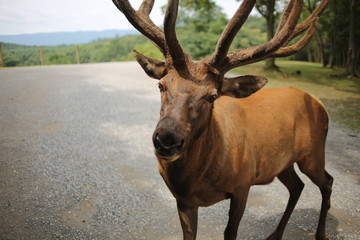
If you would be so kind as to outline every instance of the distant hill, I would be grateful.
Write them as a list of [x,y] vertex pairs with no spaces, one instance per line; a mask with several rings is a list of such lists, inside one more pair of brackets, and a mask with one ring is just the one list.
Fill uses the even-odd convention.
[[95,40],[111,38],[125,36],[123,35],[134,34],[138,32],[135,30],[105,30],[103,31],[88,31],[66,32],[44,33],[27,34],[13,35],[0,35],[0,42],[11,43],[30,46],[53,46],[65,44],[79,44],[88,43]]
[[[134,31],[123,31],[109,30],[111,31],[89,32],[83,32],[67,33],[39,34],[35,34],[25,35],[20,38],[22,40],[21,44],[9,43],[9,40],[0,37],[0,41],[5,41],[2,45],[3,59],[3,63],[5,67],[20,66],[30,66],[39,65],[42,61],[45,65],[68,64],[75,64],[79,61],[81,63],[88,63],[118,61],[126,61],[135,60],[131,50],[135,49],[147,56],[157,59],[163,59],[162,53],[144,36]],[[221,26],[216,21],[209,29],[215,28],[212,31],[195,31],[193,25],[188,25],[180,26],[177,30],[178,35],[184,49],[195,59],[199,59],[211,54],[222,30]],[[248,19],[247,25],[243,26],[242,31],[235,37],[232,48],[244,48],[259,45],[266,41],[266,28],[261,26],[265,26],[265,21],[262,17],[250,16]],[[32,39],[27,40],[24,38],[31,35],[36,36],[38,40],[35,43]],[[82,37],[77,41],[78,35],[82,36],[87,35],[86,38]],[[57,42],[51,41],[54,37]],[[40,49],[39,45],[44,47]],[[48,46],[52,44],[56,46]],[[199,47],[200,42],[202,47]]]

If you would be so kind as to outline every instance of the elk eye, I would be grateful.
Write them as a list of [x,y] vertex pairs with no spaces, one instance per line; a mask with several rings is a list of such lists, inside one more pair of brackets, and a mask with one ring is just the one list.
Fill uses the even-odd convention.
[[165,90],[164,86],[163,85],[159,83],[158,86],[158,87],[160,91],[160,92],[164,92]]
[[219,97],[217,94],[213,94],[209,96],[205,99],[209,102],[212,103]]

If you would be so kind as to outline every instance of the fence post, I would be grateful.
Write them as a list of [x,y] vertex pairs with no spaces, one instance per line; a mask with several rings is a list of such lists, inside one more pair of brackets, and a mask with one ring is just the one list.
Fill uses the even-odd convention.
[[0,41],[0,67],[4,67],[5,66],[4,62],[3,53],[2,47],[2,43]]
[[77,64],[80,64],[80,48],[78,45],[76,48],[76,58]]
[[40,46],[40,64],[43,65],[44,65],[44,50],[43,46]]

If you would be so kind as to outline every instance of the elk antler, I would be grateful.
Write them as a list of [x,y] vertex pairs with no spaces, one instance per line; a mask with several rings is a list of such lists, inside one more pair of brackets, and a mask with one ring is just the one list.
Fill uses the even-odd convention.
[[153,42],[163,54],[167,61],[169,63],[177,67],[185,66],[185,54],[180,45],[177,39],[175,29],[176,17],[177,19],[178,0],[169,0],[164,20],[164,31],[157,27],[154,23],[149,16],[152,10],[154,4],[154,0],[143,0],[139,10],[135,10],[131,5],[128,0],[113,0],[113,2],[117,7],[126,17],[133,26],[139,31]]
[[273,53],[268,56],[269,57],[284,57],[292,55],[303,49],[311,39],[316,29],[318,18],[316,18],[311,24],[308,29],[308,30],[304,36],[298,41],[292,45],[280,48]]
[[[241,28],[255,5],[256,0],[243,0],[238,9],[225,28],[217,43],[216,48],[213,54],[207,62],[211,66],[223,74],[233,68],[263,60],[267,58],[288,56],[294,54],[302,49],[310,40],[315,31],[318,17],[324,10],[330,0],[322,0],[311,14],[302,22],[298,24],[297,23],[301,13],[303,0],[291,0],[286,7],[283,13],[274,37],[268,42],[259,46],[252,47],[228,52],[231,44],[237,33]],[[154,0],[143,0],[139,10],[134,10],[128,0],[113,0],[114,3],[134,27],[147,37],[156,45],[166,58],[166,63],[173,66],[179,70],[183,70],[187,68],[187,56],[181,47],[176,35],[175,27],[178,9],[179,0],[169,0],[166,10],[164,21],[164,31],[155,25],[149,16],[154,4]],[[305,35],[295,43],[289,46],[290,41],[306,31]]]
[[211,58],[210,63],[211,64],[216,66],[216,65],[224,60],[232,42],[235,37],[237,33],[243,25],[253,8],[256,2],[256,0],[244,0],[238,9],[233,17],[229,22],[223,32],[219,40],[218,41],[215,51]]
[[179,0],[169,0],[168,3],[166,10],[164,21],[164,29],[165,37],[168,48],[168,52],[171,57],[173,64],[177,66],[177,65],[181,64],[182,66],[185,61],[185,54],[177,38],[176,32],[175,29],[177,14],[178,10]]
[[[213,55],[209,60],[209,64],[218,69],[220,72],[225,73],[233,68],[259,61],[272,57],[281,57],[291,55],[301,50],[310,40],[315,30],[318,16],[325,8],[329,1],[330,0],[322,0],[309,17],[302,22],[298,24],[297,23],[301,13],[303,0],[291,0],[285,8],[275,35],[272,40],[262,45],[228,52],[230,45],[236,34],[243,24],[254,5],[255,1],[249,0],[244,0],[239,8],[224,30],[223,34],[219,40],[215,51]],[[291,46],[287,46],[289,42],[301,34],[306,31],[307,30],[306,34],[298,41]]]
[[113,2],[117,7],[126,17],[133,26],[139,31],[153,42],[163,54],[165,57],[167,53],[167,49],[166,47],[164,34],[161,29],[154,24],[151,20],[149,16],[153,6],[154,0],[143,0],[143,1],[138,11],[132,8],[132,7],[128,0],[113,0]]

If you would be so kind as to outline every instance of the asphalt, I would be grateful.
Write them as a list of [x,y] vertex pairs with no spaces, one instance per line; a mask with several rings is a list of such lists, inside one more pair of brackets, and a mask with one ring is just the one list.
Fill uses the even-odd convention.
[[[153,154],[151,135],[158,118],[159,99],[156,81],[148,78],[135,62],[11,68],[0,69],[0,239],[28,239],[32,240],[53,239],[153,239],[164,240],[183,239],[174,200],[157,171],[157,162]],[[335,178],[331,208],[327,223],[327,231],[332,239],[360,240],[360,135],[332,122],[327,145],[327,170]],[[275,228],[285,208],[288,195],[286,189],[277,180],[266,186],[256,186],[252,188],[247,207],[239,229],[239,239],[265,239]],[[304,175],[299,174],[306,186],[288,225],[283,239],[299,240],[313,239],[319,213],[321,197],[317,188]],[[227,221],[228,201],[224,201],[213,206],[200,209],[198,239],[221,239]]]

